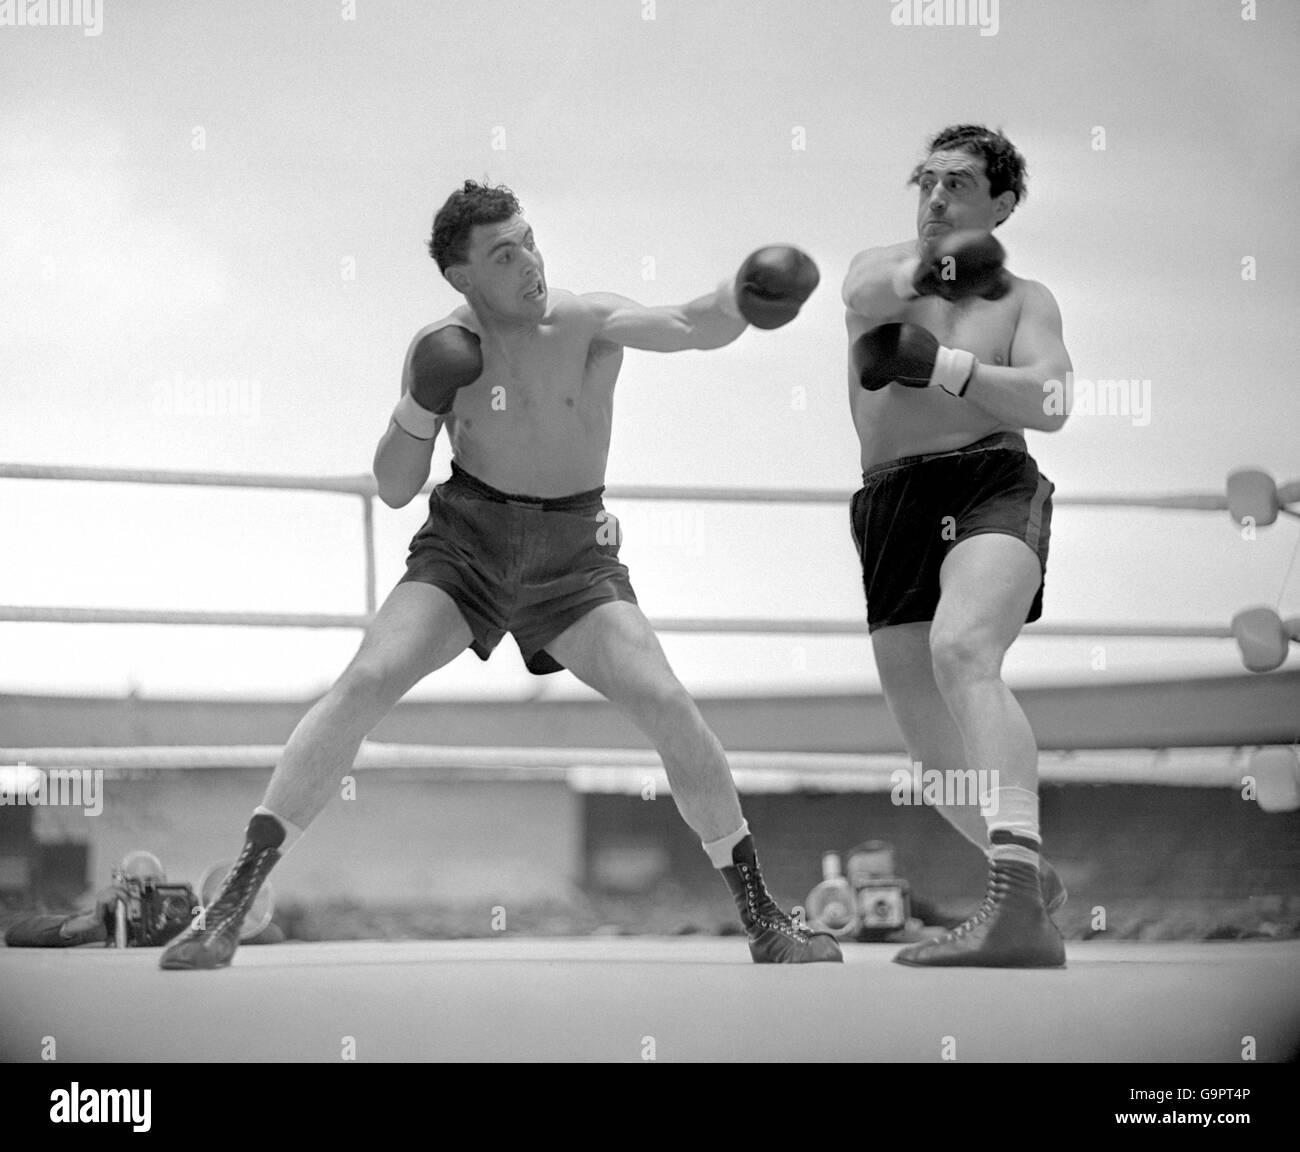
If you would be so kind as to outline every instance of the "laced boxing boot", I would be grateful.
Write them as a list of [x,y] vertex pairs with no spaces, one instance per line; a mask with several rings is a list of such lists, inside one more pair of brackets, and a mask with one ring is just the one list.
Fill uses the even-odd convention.
[[1046,913],[1038,870],[1033,865],[1014,860],[990,860],[988,885],[984,901],[972,917],[942,937],[906,947],[893,958],[899,963],[912,966],[963,966],[1031,968],[1065,966],[1065,948],[1059,932]]
[[1049,917],[1065,904],[1068,897],[1067,889],[1054,868],[1047,860],[1040,857],[1039,865],[1040,885],[1044,905]]
[[842,962],[842,951],[833,936],[802,927],[778,906],[767,890],[759,870],[752,837],[746,835],[732,850],[733,865],[720,870],[733,896],[746,932],[752,958],[757,963],[789,963]]
[[277,850],[284,840],[286,832],[274,817],[255,813],[248,825],[244,847],[212,904],[203,910],[200,927],[192,925],[166,947],[160,960],[160,968],[172,970],[213,969],[229,966],[238,946],[240,930],[246,915],[265,878],[280,856]]

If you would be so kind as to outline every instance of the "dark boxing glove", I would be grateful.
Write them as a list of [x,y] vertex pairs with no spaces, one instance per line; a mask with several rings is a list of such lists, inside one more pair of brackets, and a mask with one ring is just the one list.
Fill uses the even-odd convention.
[[877,391],[892,382],[915,388],[939,387],[953,396],[962,397],[977,364],[976,358],[970,352],[943,347],[932,333],[916,324],[890,323],[873,328],[857,339],[852,350],[852,362],[861,386],[869,391]]
[[722,292],[724,306],[738,314],[754,327],[767,330],[776,329],[793,320],[819,283],[820,276],[816,265],[810,257],[799,249],[791,246],[769,246],[757,250],[746,259],[732,285],[724,285]]
[[1006,294],[1010,287],[1008,274],[1004,270],[1005,252],[1001,244],[991,233],[978,230],[961,230],[948,233],[926,249],[923,255],[903,262],[896,273],[895,289],[900,298],[909,299],[924,295],[934,295],[950,301],[973,297],[997,299]]
[[393,419],[407,433],[419,439],[431,439],[437,434],[438,418],[450,410],[458,390],[473,383],[482,374],[483,364],[479,337],[464,327],[449,325],[421,338],[412,355],[410,388],[394,410]]

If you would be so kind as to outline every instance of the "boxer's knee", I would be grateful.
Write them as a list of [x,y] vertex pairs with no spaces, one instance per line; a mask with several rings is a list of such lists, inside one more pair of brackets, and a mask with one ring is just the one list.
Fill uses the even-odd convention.
[[376,661],[358,659],[350,665],[335,684],[327,699],[331,707],[348,718],[369,716],[387,711],[403,694],[405,681],[400,670]]
[[946,698],[971,686],[1000,678],[1005,650],[992,634],[986,630],[970,628],[953,628],[933,631],[930,639],[931,659],[935,682],[941,694]]
[[645,703],[659,725],[676,730],[689,730],[704,726],[695,702],[682,685],[674,681],[655,684],[647,692]]
[[691,733],[703,728],[703,722],[696,705],[682,684],[672,676],[660,676],[646,679],[629,687],[622,703],[649,735],[657,738],[667,735]]

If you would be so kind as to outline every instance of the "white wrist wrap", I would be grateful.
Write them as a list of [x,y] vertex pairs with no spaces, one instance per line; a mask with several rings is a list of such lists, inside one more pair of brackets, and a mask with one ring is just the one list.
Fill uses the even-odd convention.
[[397,425],[412,436],[422,440],[431,440],[436,436],[441,420],[439,416],[419,405],[408,390],[402,397],[393,412],[392,418]]
[[895,293],[900,299],[909,300],[917,298],[919,294],[915,288],[913,282],[916,272],[920,265],[920,260],[916,257],[910,257],[902,262],[896,270],[893,279],[893,288]]
[[940,346],[938,351],[935,366],[928,386],[938,387],[955,396],[961,397],[964,393],[977,363],[975,356],[968,351]]
[[735,282],[734,277],[723,280],[719,285],[717,291],[717,299],[719,308],[727,315],[735,319],[744,319],[738,307],[735,292]]

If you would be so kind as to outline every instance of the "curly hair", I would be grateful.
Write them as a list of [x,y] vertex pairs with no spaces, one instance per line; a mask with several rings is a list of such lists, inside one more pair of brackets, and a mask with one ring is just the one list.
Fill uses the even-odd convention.
[[521,212],[521,207],[513,192],[505,185],[493,186],[466,180],[461,188],[451,194],[434,217],[432,234],[428,244],[429,253],[444,274],[448,268],[467,259],[470,235],[475,225],[500,223]]
[[[1000,130],[991,130],[983,125],[961,124],[947,127],[936,133],[926,144],[926,156],[941,150],[960,150],[983,158],[990,187],[990,196],[994,198],[1009,190],[1016,196],[1016,206],[1025,198],[1027,169],[1024,158]],[[913,171],[908,183],[917,184],[925,162],[921,161]]]

